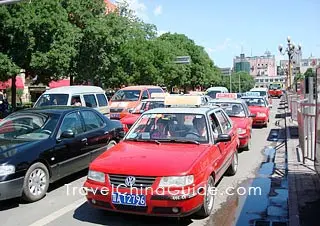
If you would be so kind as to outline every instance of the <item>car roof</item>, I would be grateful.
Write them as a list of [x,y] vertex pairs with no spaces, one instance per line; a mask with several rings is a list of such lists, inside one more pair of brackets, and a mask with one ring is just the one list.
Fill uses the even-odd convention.
[[269,89],[265,88],[259,87],[261,88],[253,88],[249,91],[265,91]]
[[209,103],[213,103],[217,102],[224,103],[245,103],[245,101],[241,99],[213,99],[209,101]]
[[203,106],[201,107],[182,107],[158,108],[152,109],[146,112],[146,114],[151,114],[168,113],[175,113],[180,114],[178,113],[193,114],[205,114],[209,111],[213,110],[214,109],[218,109],[218,107],[215,107]]
[[84,86],[78,85],[76,86],[67,86],[50,89],[44,92],[46,93],[43,94],[65,94],[82,93],[105,93],[105,92],[101,87],[95,86]]
[[140,102],[164,102],[164,98],[160,99],[162,98],[154,98],[150,99],[145,99]]
[[24,109],[13,113],[26,113],[30,112],[39,113],[43,113],[60,114],[67,113],[73,111],[77,109],[88,110],[93,110],[93,109],[88,107],[74,106],[44,106],[46,107],[41,107]]
[[163,89],[159,86],[147,85],[140,85],[136,86],[130,86],[122,88],[121,90],[132,90],[136,89],[140,90],[152,88],[158,88]]

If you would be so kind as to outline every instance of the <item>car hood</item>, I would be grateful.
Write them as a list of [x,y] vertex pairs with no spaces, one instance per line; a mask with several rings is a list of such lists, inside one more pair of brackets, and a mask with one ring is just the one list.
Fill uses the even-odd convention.
[[265,112],[267,112],[267,108],[266,107],[254,106],[249,106],[249,108],[251,112],[251,113],[255,114],[259,112],[267,113]]
[[14,139],[13,140],[5,139],[0,139],[0,160],[12,157],[28,146],[36,144],[41,141],[30,141]]
[[111,174],[115,174],[149,176],[163,176],[182,175],[188,173],[195,161],[198,159],[202,152],[206,150],[209,146],[208,144],[204,145],[204,144],[199,145],[195,144],[165,143],[164,142],[159,145],[153,143],[143,142],[123,141],[101,155],[91,163],[90,168],[91,169]]
[[136,107],[140,102],[138,101],[109,101],[111,102],[109,106],[110,106],[111,110],[113,108],[120,108],[127,109]]
[[237,128],[241,128],[246,129],[247,125],[247,120],[249,119],[245,118],[235,117],[230,117],[230,118],[234,123],[237,127]]
[[139,118],[141,114],[130,114],[126,116],[120,120],[122,124],[132,124]]

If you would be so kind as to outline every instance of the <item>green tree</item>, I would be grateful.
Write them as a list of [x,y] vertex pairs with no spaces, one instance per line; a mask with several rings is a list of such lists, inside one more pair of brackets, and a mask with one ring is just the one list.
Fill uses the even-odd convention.
[[[255,83],[254,79],[249,73],[245,72],[235,72],[237,73],[232,73],[231,78],[232,88],[232,92],[246,92],[250,90],[250,89],[254,87]],[[226,76],[228,79],[225,78],[223,81],[223,86],[228,87],[229,90],[230,88],[230,78]],[[239,88],[239,79],[240,81],[240,91]]]
[[314,77],[315,75],[315,74],[312,68],[308,68],[304,74],[304,77]]

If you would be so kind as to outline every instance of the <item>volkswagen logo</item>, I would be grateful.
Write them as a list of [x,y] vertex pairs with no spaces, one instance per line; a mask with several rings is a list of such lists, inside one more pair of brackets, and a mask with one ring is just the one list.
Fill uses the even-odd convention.
[[135,179],[136,181],[135,177],[131,176],[127,176],[129,177],[126,177],[125,182],[126,185],[130,187],[132,187],[135,183]]

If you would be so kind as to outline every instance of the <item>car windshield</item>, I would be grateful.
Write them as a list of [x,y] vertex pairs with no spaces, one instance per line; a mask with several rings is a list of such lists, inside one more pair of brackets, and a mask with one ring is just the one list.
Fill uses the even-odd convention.
[[141,90],[118,90],[114,95],[111,100],[112,101],[138,101],[140,96]]
[[256,106],[265,107],[267,106],[265,100],[262,98],[243,98],[246,102],[248,106]]
[[207,95],[214,99],[216,98],[216,94],[219,93],[221,93],[221,91],[216,90],[214,91],[209,91],[205,94]]
[[219,106],[229,115],[227,116],[234,117],[246,117],[245,111],[242,104],[238,103],[219,102],[218,102],[214,102],[212,103]]
[[67,105],[68,103],[68,99],[69,95],[67,94],[43,94],[37,102],[34,107],[52,106],[55,105]]
[[26,113],[17,113],[10,116],[6,118],[0,122],[0,138],[7,139],[18,139],[39,140],[46,139],[53,133],[55,129],[59,119],[59,115],[55,114],[38,113],[32,112]]
[[279,84],[271,84],[269,87],[269,89],[281,89],[281,85]]
[[156,108],[163,108],[164,106],[164,101],[145,101],[141,102],[134,110],[133,113],[136,114],[142,113],[149,110]]
[[125,140],[143,141],[168,142],[183,142],[204,143],[208,143],[208,130],[206,121],[204,115],[198,114],[168,113],[170,114],[162,113],[156,114],[146,113],[140,117],[135,126],[131,128],[126,137]]
[[261,97],[266,96],[267,96],[267,92],[265,91],[255,91],[257,90],[251,92],[260,93],[260,95]]

